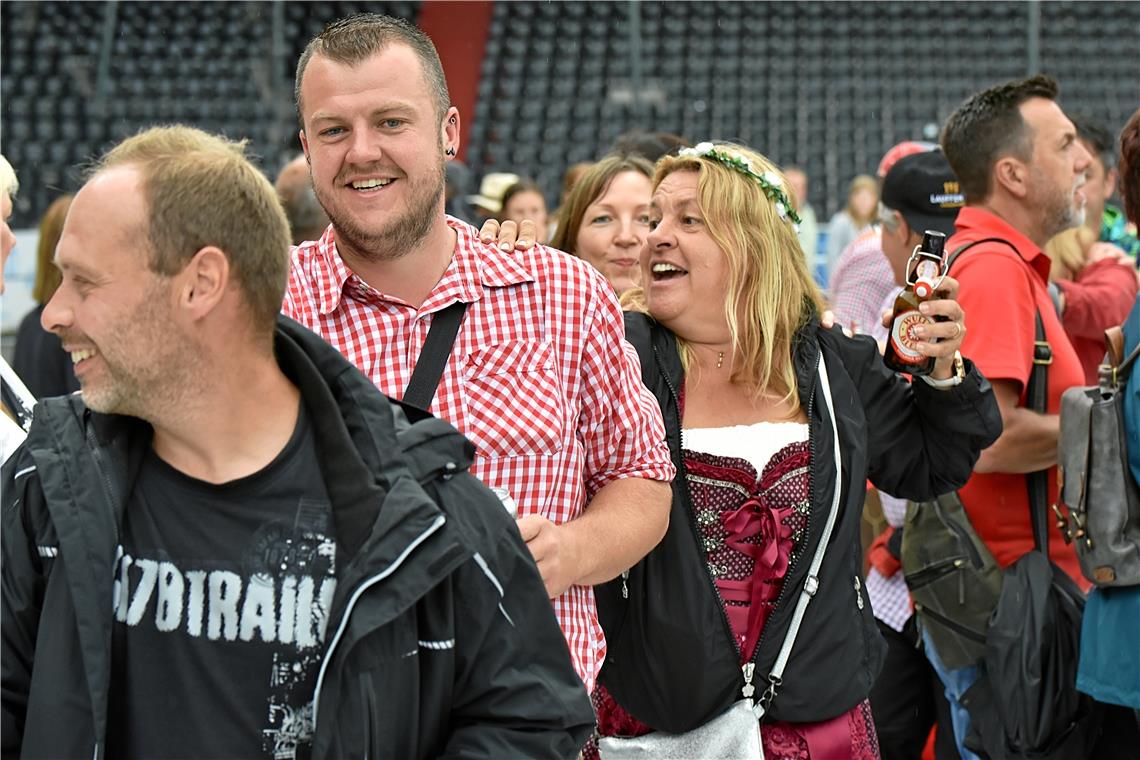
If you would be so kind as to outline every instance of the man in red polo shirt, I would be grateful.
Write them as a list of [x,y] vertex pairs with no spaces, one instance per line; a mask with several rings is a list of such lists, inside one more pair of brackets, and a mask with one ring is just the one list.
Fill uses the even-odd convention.
[[[996,237],[999,241],[978,243],[953,266],[953,275],[961,284],[959,301],[970,318],[970,330],[961,346],[992,384],[1002,413],[1004,432],[981,456],[971,479],[959,494],[974,526],[1001,565],[1008,566],[1033,547],[1026,473],[1048,469],[1050,504],[1056,497],[1060,397],[1065,389],[1084,383],[1082,367],[1065,333],[1047,289],[1050,261],[1041,249],[1053,235],[1083,222],[1085,199],[1080,189],[1092,158],[1077,138],[1076,130],[1055,101],[1059,90],[1052,78],[1038,76],[1002,84],[972,96],[952,114],[943,128],[941,143],[967,201],[957,217],[956,233],[946,244],[951,253],[969,243]],[[928,640],[927,652],[947,688],[959,750],[964,760],[977,757],[963,746],[969,718],[957,699],[977,678],[977,667],[946,672]],[[1040,312],[1053,359],[1048,368],[1048,397],[1045,415],[1031,410],[1025,393],[1033,366],[1036,312]],[[1073,549],[1055,535],[1049,544],[1052,560],[1085,586]]]

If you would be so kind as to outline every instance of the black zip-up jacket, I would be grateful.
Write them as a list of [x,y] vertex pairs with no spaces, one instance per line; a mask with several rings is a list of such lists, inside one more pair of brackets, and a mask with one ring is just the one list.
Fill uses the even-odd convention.
[[[785,577],[783,589],[754,653],[756,698],[764,694],[834,496],[835,478],[832,425],[821,396],[818,373],[821,350],[826,357],[842,455],[841,509],[819,575],[819,587],[808,607],[789,660],[765,719],[813,723],[840,715],[867,698],[886,651],[863,586],[860,526],[867,478],[884,491],[913,500],[925,500],[960,487],[968,480],[980,452],[1001,434],[1001,417],[989,383],[970,363],[963,383],[943,391],[918,380],[911,385],[885,367],[871,338],[846,338],[838,328],[825,330],[814,319],[797,333],[793,351],[798,393],[809,422],[811,503],[806,546]],[[596,589],[609,649],[600,680],[632,715],[660,730],[683,732],[710,720],[741,698],[744,682],[738,652],[698,542],[681,449],[681,422],[677,395],[685,379],[673,333],[643,314],[626,313],[626,334],[641,357],[643,378],[661,405],[668,442],[679,474],[674,481],[670,528],[663,542],[629,573],[625,589],[620,578]],[[668,578],[670,589],[649,588],[654,578]],[[624,666],[648,661],[659,663],[656,667]]]
[[[409,428],[406,417],[343,357],[308,330],[282,317],[275,339],[279,365],[299,388],[312,423],[319,463],[331,502],[338,547],[338,580],[316,692],[314,758],[575,757],[593,729],[593,713],[533,560],[500,500],[467,472],[474,448],[447,423],[433,419]],[[105,756],[111,663],[113,565],[122,513],[142,454],[151,439],[150,428],[136,419],[93,413],[75,396],[40,402],[28,440],[3,468],[2,667],[2,740],[4,757],[101,759]]]

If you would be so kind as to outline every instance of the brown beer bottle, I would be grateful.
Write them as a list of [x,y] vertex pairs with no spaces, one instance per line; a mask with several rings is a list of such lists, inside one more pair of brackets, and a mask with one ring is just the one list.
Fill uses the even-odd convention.
[[924,315],[919,311],[919,304],[934,295],[934,290],[943,275],[943,258],[945,234],[927,229],[924,233],[921,244],[915,248],[907,264],[907,285],[896,299],[884,359],[885,364],[894,371],[917,376],[928,375],[933,371],[935,359],[920,353],[914,346],[924,340],[913,335],[913,327],[932,323],[933,319]]

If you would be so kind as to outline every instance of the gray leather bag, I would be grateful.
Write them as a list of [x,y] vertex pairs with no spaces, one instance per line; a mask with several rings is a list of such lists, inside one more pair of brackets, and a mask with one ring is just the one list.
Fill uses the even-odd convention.
[[[1059,489],[1060,505],[1053,506],[1063,536],[1074,543],[1083,575],[1097,586],[1126,586],[1140,584],[1140,491],[1130,472],[1125,442],[1123,402],[1125,385],[1140,352],[1139,345],[1127,358],[1115,366],[1111,359],[1102,366],[1098,386],[1070,388],[1063,393],[1060,413]],[[1067,514],[1060,509],[1067,506]]]

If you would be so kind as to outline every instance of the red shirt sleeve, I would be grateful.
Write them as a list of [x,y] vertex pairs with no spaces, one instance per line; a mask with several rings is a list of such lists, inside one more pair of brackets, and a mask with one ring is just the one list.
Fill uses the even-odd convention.
[[1073,282],[1057,281],[1058,286],[1065,295],[1063,322],[1065,330],[1071,336],[1096,339],[1103,339],[1103,333],[1109,326],[1122,325],[1135,301],[1138,285],[1135,270],[1111,259],[1105,259],[1089,265],[1080,271]]
[[959,302],[964,311],[967,330],[961,350],[964,357],[970,358],[988,379],[1013,380],[1023,389],[1030,377],[1035,330],[1036,301],[1028,267],[1013,251],[981,244],[955,265],[953,275],[960,282]]

